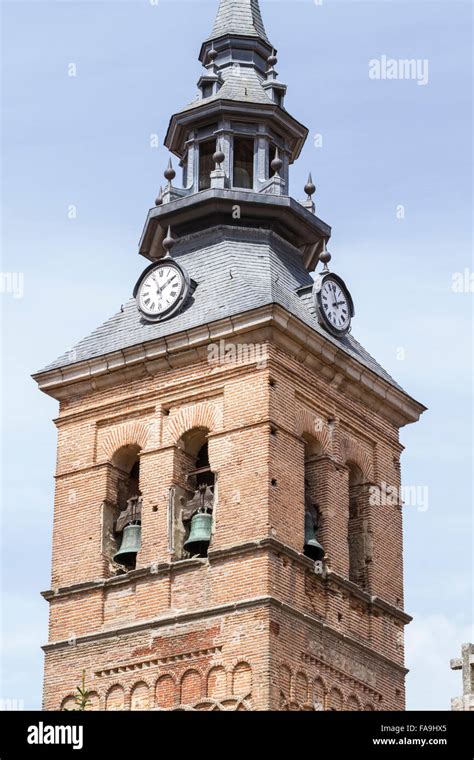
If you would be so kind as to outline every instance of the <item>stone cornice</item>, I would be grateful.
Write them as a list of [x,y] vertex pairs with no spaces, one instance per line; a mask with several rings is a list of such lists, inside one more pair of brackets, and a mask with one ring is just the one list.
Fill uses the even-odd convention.
[[49,371],[40,372],[33,376],[41,390],[59,400],[111,386],[113,382],[113,373],[117,373],[117,384],[136,379],[152,376],[163,369],[163,362],[170,368],[183,366],[179,358],[182,353],[217,340],[224,340],[267,327],[273,328],[270,339],[308,367],[320,372],[327,382],[340,375],[340,386],[347,395],[367,405],[399,427],[418,420],[425,407],[351,356],[331,340],[290,314],[278,304],[269,304],[260,308],[170,336],[130,347],[117,352]]
[[308,129],[285,110],[268,98],[268,103],[259,103],[248,101],[239,101],[217,97],[210,100],[197,101],[189,107],[172,115],[164,141],[165,146],[180,159],[184,156],[183,147],[190,129],[208,123],[217,118],[226,118],[230,119],[243,116],[250,122],[256,122],[261,121],[266,124],[270,123],[285,134],[291,147],[291,163],[297,160],[308,136]]
[[[294,617],[314,627],[326,632],[335,638],[369,655],[390,668],[395,669],[404,674],[408,672],[406,668],[351,636],[338,631],[311,614],[304,613],[287,603],[268,596],[261,596],[232,603],[195,610],[191,612],[167,615],[113,628],[105,631],[98,631],[75,638],[74,646],[81,645],[156,629],[173,625],[181,625],[185,623],[208,618],[219,617],[223,615],[265,606],[281,610]],[[46,653],[71,647],[70,640],[59,640],[42,646],[42,650]]]
[[[244,555],[258,551],[272,551],[273,553],[284,554],[308,571],[314,572],[314,562],[302,554],[271,536],[260,540],[252,541],[222,549],[210,550],[207,559],[190,559],[173,562],[162,562],[124,574],[105,579],[100,579],[42,592],[42,596],[48,601],[76,594],[124,585],[134,581],[152,576],[162,576],[171,573],[175,574],[181,571],[188,571],[190,567],[199,567],[205,565],[225,561],[231,557]],[[334,583],[370,607],[379,609],[389,614],[404,624],[411,622],[412,618],[401,609],[380,598],[365,591],[349,580],[328,569],[320,579],[322,584]]]
[[[151,261],[155,261],[163,256],[164,250],[162,244],[168,226],[172,225],[173,233],[179,237],[179,251],[186,240],[195,246],[201,235],[216,241],[225,229],[227,238],[242,234],[246,230],[251,230],[254,238],[266,239],[272,235],[284,245],[292,247],[294,255],[300,255],[303,259],[310,248],[321,250],[320,246],[331,237],[331,227],[308,210],[299,202],[289,196],[278,196],[246,190],[212,188],[185,196],[151,209],[148,213],[139,244],[139,253]],[[236,204],[241,210],[241,217],[229,226]],[[311,260],[311,271],[317,264],[317,257]]]

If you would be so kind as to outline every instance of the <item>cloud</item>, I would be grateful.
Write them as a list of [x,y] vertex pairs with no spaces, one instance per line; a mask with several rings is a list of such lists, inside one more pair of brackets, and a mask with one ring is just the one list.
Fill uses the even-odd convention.
[[462,644],[473,640],[472,628],[467,622],[450,619],[442,614],[419,616],[406,628],[406,663],[410,671],[407,680],[407,710],[451,710],[451,698],[462,694],[461,673],[450,669],[450,659],[460,656]]

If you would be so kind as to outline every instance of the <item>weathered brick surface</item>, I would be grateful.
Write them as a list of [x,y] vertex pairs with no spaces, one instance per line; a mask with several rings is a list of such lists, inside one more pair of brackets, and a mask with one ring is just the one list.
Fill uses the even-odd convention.
[[[58,421],[58,453],[53,542],[53,560],[49,644],[46,648],[44,708],[57,709],[71,696],[84,668],[95,709],[168,709],[181,705],[203,709],[318,709],[404,709],[403,624],[402,522],[399,506],[373,507],[369,502],[369,488],[382,482],[400,485],[398,429],[378,411],[347,396],[317,372],[271,344],[267,365],[209,365],[204,355],[189,358],[182,366],[117,385],[63,400]],[[185,487],[186,457],[181,441],[192,429],[208,432],[210,465],[218,480],[211,548],[208,559],[173,562],[168,536],[170,487]],[[121,475],[116,453],[127,445],[140,450],[140,488],[143,497],[142,544],[135,572],[115,577],[104,549],[104,502],[114,503]],[[323,516],[319,537],[327,553],[327,568],[318,576],[311,561],[304,557],[305,461],[313,498]],[[350,581],[349,522],[351,497],[356,514],[354,541],[365,548],[359,585]],[[349,485],[353,471],[359,472],[361,482]]]

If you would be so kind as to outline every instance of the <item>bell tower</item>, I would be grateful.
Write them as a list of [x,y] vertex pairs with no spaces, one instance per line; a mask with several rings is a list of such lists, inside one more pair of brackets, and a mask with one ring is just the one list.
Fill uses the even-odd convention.
[[[45,645],[44,709],[69,707],[83,670],[92,710],[404,710],[403,627],[410,619],[403,609],[402,520],[400,489],[400,427],[416,421],[423,410],[356,341],[351,331],[356,309],[347,285],[333,270],[327,247],[332,229],[315,214],[315,187],[310,175],[302,201],[290,196],[289,175],[307,137],[307,129],[285,109],[286,86],[278,80],[276,52],[265,31],[258,0],[221,0],[214,27],[198,56],[203,66],[198,97],[171,118],[164,144],[172,154],[154,207],[149,211],[139,245],[145,269],[125,307],[74,348],[34,376],[41,390],[60,401],[51,589],[43,593],[50,606],[49,642]],[[182,170],[182,182],[176,182],[176,162]]]

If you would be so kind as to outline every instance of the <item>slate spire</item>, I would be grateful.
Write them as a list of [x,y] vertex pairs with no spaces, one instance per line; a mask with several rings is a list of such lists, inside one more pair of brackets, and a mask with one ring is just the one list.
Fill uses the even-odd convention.
[[[218,11],[212,31],[202,45],[199,58],[205,67],[209,62],[209,54],[212,50],[214,55],[213,62],[217,60],[218,70],[224,65],[251,63],[263,76],[267,67],[267,60],[272,52],[272,46],[266,34],[258,0],[220,0]],[[239,51],[244,54],[239,56]]]
[[220,4],[212,33],[209,39],[214,39],[228,34],[245,36],[258,37],[269,43],[262,18],[258,0],[220,0]]

